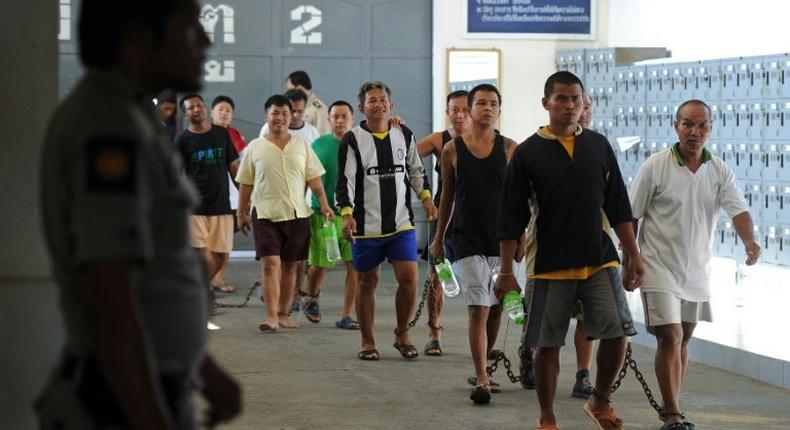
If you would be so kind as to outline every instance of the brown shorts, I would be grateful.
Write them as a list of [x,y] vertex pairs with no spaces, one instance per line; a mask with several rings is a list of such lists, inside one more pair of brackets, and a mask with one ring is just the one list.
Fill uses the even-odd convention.
[[256,258],[275,255],[280,256],[281,260],[290,262],[307,260],[310,241],[310,228],[309,217],[279,222],[273,222],[267,219],[258,219],[254,211],[252,217],[253,235],[255,244]]

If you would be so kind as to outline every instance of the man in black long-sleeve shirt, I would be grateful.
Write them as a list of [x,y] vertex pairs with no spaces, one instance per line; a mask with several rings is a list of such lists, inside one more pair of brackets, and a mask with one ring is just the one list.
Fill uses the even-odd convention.
[[[636,335],[622,286],[631,291],[638,287],[644,270],[634,237],[629,199],[612,149],[605,137],[577,125],[583,104],[583,84],[570,72],[558,72],[549,77],[544,88],[543,106],[549,113],[549,125],[541,128],[518,147],[509,166],[502,202],[499,229],[501,270],[495,289],[500,300],[508,291],[518,288],[511,268],[517,240],[535,215],[529,240],[535,242],[533,268],[529,269],[532,293],[526,339],[527,345],[537,347],[535,365],[537,393],[541,409],[540,428],[555,429],[557,422],[553,407],[559,364],[559,349],[564,343],[571,313],[577,300],[583,303],[586,337],[602,339],[598,354],[598,369],[594,393],[584,407],[585,412],[604,428],[622,429],[622,422],[608,403],[608,393],[624,358],[626,336]],[[617,252],[607,233],[603,230],[602,212],[610,221],[630,258],[622,284],[616,268],[619,264]]]

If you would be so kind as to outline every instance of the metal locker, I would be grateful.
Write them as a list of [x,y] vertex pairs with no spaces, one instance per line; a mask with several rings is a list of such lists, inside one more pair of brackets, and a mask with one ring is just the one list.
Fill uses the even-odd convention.
[[[790,225],[790,182],[777,182],[779,190],[779,201],[778,206],[776,210],[776,216],[777,222]],[[787,251],[790,252],[790,247]]]
[[781,241],[779,248],[777,252],[777,264],[785,266],[790,266],[790,225],[786,224],[780,224]]
[[726,102],[721,104],[721,109],[719,117],[720,120],[718,136],[723,139],[732,139],[735,135],[735,130],[737,127],[737,105],[732,102]]
[[710,61],[702,61],[697,70],[697,77],[699,81],[699,85],[702,89],[702,92],[699,98],[708,103],[718,102],[721,98],[720,77],[721,64],[720,60],[712,60]]
[[777,182],[772,181],[770,182],[763,182],[763,203],[761,217],[761,222],[765,225],[770,225],[774,223],[779,222],[778,217],[778,212],[783,204],[783,190],[779,187]]
[[783,181],[790,182],[790,166],[785,166],[785,164],[790,164],[790,144],[787,142],[781,142],[779,145],[780,154],[778,164],[776,167],[776,176],[779,181]]
[[733,132],[731,137],[738,139],[746,139],[747,137],[748,127],[750,114],[749,103],[742,101],[733,103],[735,111],[735,120],[733,126],[729,129]]
[[763,108],[763,131],[762,135],[764,140],[777,140],[782,139],[782,135],[784,123],[784,113],[782,107],[783,103],[779,100],[765,100]]
[[710,135],[710,139],[716,139],[720,138],[721,115],[721,111],[718,102],[714,102],[712,103],[708,103],[711,109],[711,123],[712,127]]
[[762,140],[763,136],[763,126],[764,122],[763,105],[760,101],[751,101],[747,106],[747,119],[744,125],[746,126],[746,137],[751,140]]
[[763,94],[764,90],[766,77],[763,69],[764,57],[750,57],[747,62],[748,74],[748,84],[746,87],[746,97],[753,100],[763,98]]
[[762,244],[758,242],[763,248],[760,259],[760,262],[770,264],[778,264],[778,252],[781,246],[782,238],[782,228],[777,225],[769,225],[763,229],[764,232]]
[[790,96],[790,82],[785,83],[790,77],[790,55],[786,54],[765,57],[763,66],[765,79],[763,93],[763,98],[773,98],[786,97]]
[[729,101],[738,97],[737,94],[739,84],[738,73],[738,60],[721,60],[720,77],[721,99],[723,101]]
[[779,170],[782,168],[784,155],[782,151],[780,142],[776,141],[763,141],[763,157],[762,180],[779,180]]
[[747,149],[744,153],[745,171],[745,177],[755,180],[761,180],[763,171],[764,159],[764,154],[761,143],[756,143],[753,141],[749,141],[751,142],[745,145]]
[[663,80],[661,73],[662,65],[648,65],[645,72],[646,76],[645,88],[646,94],[646,101],[649,103],[653,103],[662,100],[661,95],[663,88]]

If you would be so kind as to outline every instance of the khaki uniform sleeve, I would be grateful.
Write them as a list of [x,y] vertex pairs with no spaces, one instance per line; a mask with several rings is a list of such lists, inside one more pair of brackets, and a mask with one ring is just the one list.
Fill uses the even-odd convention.
[[68,188],[71,192],[68,216],[69,230],[74,236],[74,261],[79,265],[92,262],[127,258],[145,260],[152,258],[153,248],[150,219],[153,197],[153,189],[151,181],[155,167],[153,158],[140,143],[131,138],[122,136],[96,136],[88,139],[75,158],[74,168],[68,170]]

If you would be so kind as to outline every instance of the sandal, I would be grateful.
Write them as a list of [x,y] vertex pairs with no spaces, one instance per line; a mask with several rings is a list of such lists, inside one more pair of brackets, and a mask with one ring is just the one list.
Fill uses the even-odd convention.
[[425,345],[424,354],[427,356],[442,356],[443,353],[440,341],[438,340],[431,340]]
[[490,401],[491,393],[488,387],[481,385],[477,385],[472,391],[470,398],[475,404],[488,404]]
[[599,430],[623,430],[623,423],[622,421],[611,408],[607,411],[603,412],[595,412],[590,408],[589,403],[585,403],[583,409],[586,415],[597,424]]
[[358,359],[365,361],[378,361],[380,358],[379,352],[375,349],[369,349],[365,350],[359,351],[357,355]]
[[[695,430],[695,425],[692,423],[686,420],[686,416],[682,412],[672,413],[663,410],[659,413],[659,417],[661,421],[666,422],[667,418],[673,416],[678,416],[681,418],[683,426],[682,430]],[[662,426],[662,430],[667,430],[665,429],[674,430],[680,430],[682,427],[666,427],[666,429],[664,428],[665,424]]]
[[354,320],[350,316],[346,316],[340,320],[335,323],[336,327],[339,328],[349,330],[359,330],[359,325],[358,321]]
[[[489,378],[489,382],[488,386],[492,394],[493,393],[501,393],[502,389],[500,384],[496,382]],[[477,385],[477,380],[476,376],[472,376],[467,379],[467,383],[474,386]]]
[[278,327],[277,326],[273,326],[265,322],[261,322],[258,327],[260,331],[274,333],[278,331]]
[[403,358],[411,360],[412,359],[416,359],[419,355],[417,350],[415,346],[411,344],[404,344],[395,342],[397,343],[393,343],[393,347],[398,350],[400,354]]
[[227,293],[231,293],[235,292],[235,287],[232,285],[228,283],[224,283],[220,284],[212,285],[212,289],[216,292]]
[[314,323],[319,323],[321,319],[321,316],[319,304],[315,299],[311,297],[305,301],[304,308],[304,313],[307,320]]

